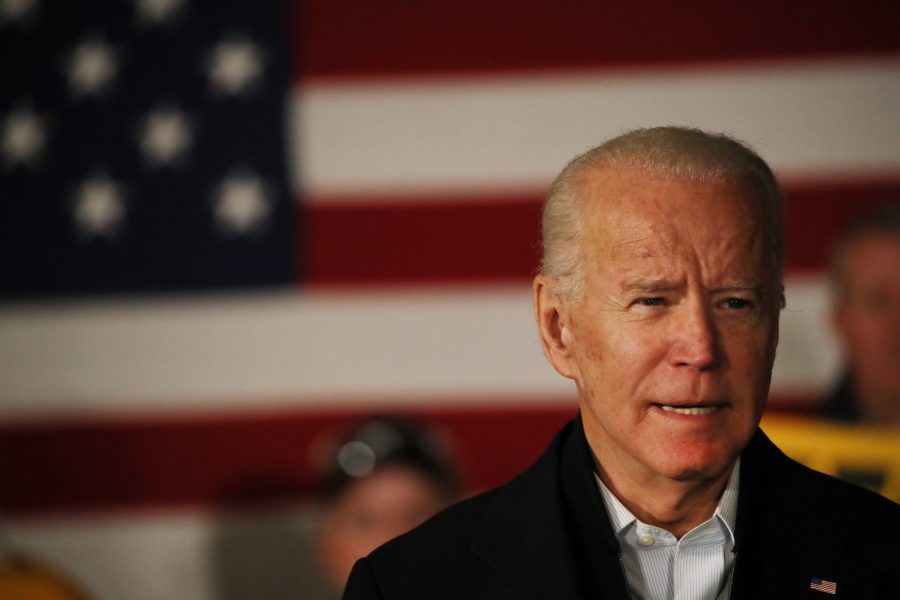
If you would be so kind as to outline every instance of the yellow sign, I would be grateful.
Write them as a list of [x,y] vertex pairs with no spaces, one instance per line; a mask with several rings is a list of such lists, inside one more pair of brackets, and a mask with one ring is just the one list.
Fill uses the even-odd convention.
[[857,425],[845,425],[809,419],[793,418],[775,415],[764,417],[761,427],[776,445],[790,457],[816,470],[865,486],[895,501],[900,503],[900,429]]

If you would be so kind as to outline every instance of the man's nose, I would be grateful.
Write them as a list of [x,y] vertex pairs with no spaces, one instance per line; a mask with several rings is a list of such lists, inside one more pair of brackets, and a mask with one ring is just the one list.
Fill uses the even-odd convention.
[[716,368],[720,361],[720,355],[718,337],[714,319],[709,308],[699,303],[688,303],[679,307],[674,318],[669,358],[671,365],[682,367],[690,367],[700,370],[708,370]]

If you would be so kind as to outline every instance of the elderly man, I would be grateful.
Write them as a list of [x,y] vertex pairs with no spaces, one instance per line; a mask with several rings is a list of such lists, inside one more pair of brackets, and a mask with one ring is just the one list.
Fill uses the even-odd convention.
[[766,401],[778,336],[779,311],[783,305],[781,199],[771,170],[754,152],[728,137],[676,127],[631,131],[575,158],[557,178],[546,201],[543,220],[544,261],[533,285],[536,320],[545,354],[558,373],[576,382],[581,417],[564,428],[536,464],[507,485],[460,503],[355,564],[345,599],[508,599],[541,598],[640,599],[881,598],[900,598],[895,566],[895,541],[900,535],[900,507],[875,495],[809,470],[784,457],[757,428]]

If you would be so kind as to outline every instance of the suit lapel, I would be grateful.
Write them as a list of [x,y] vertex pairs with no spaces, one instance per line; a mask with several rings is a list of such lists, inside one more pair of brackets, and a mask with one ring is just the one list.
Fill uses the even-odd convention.
[[536,464],[498,494],[473,541],[472,550],[492,567],[496,574],[493,584],[481,597],[485,599],[580,598],[620,600],[626,598],[614,537],[610,546],[611,530],[598,491],[593,483],[590,459],[579,421],[573,421],[559,433],[547,451]]
[[[776,448],[759,430],[742,456],[736,543],[737,557],[732,600],[748,600],[762,597],[778,599],[810,598],[821,600],[844,598],[876,598],[877,579],[870,567],[860,563],[840,550],[854,532],[853,513],[836,499],[818,495],[810,489],[810,477]],[[810,588],[812,578],[835,582],[838,592],[834,595]]]
[[[842,553],[826,555],[811,547],[796,547],[793,556],[784,557],[780,563],[771,565],[770,570],[772,574],[767,597],[772,598],[823,600],[846,598],[878,598],[877,579],[871,568]],[[834,583],[836,587],[834,594],[815,589],[811,585],[813,580]]]
[[618,545],[599,490],[594,477],[594,466],[591,451],[584,435],[583,427],[579,419],[575,425],[573,433],[564,445],[561,473],[561,482],[569,523],[577,548],[576,554],[580,561],[579,565],[585,587],[590,598],[626,599],[628,595],[626,583]]

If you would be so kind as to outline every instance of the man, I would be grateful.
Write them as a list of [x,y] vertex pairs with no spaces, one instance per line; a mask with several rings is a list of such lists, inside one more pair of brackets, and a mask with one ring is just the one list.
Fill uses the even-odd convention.
[[847,370],[837,388],[822,407],[822,416],[845,421],[900,426],[900,205],[887,205],[865,216],[844,233],[835,245],[832,262],[832,273],[835,295],[833,322],[844,352]]
[[894,541],[900,533],[898,506],[873,494],[806,469],[782,455],[757,428],[766,400],[778,336],[778,315],[783,304],[781,199],[771,170],[756,154],[730,138],[677,127],[629,132],[575,158],[557,178],[546,201],[543,220],[544,261],[533,286],[536,318],[545,355],[560,374],[576,382],[581,417],[564,428],[536,464],[511,483],[448,509],[420,527],[378,549],[355,566],[345,596],[348,600],[432,598],[736,599],[834,597],[900,598],[895,569]]

